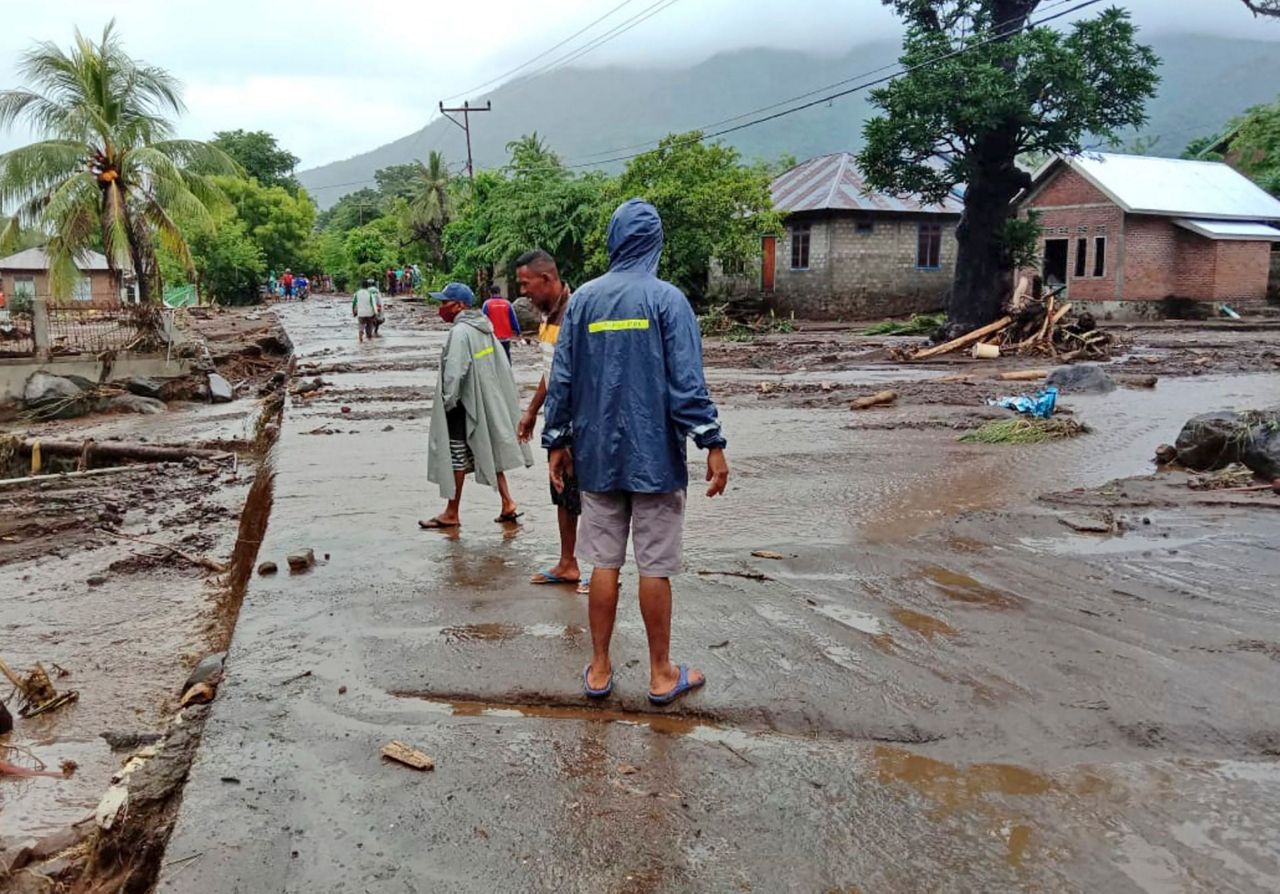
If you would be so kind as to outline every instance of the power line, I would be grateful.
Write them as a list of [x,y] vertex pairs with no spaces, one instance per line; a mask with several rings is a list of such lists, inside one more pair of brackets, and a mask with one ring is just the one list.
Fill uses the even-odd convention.
[[523,63],[487,81],[463,91],[444,97],[444,101],[449,101],[466,95],[468,96],[499,82],[544,59],[548,55],[586,32],[632,2],[632,0],[624,0],[618,5],[561,41]]
[[[847,89],[825,95],[817,99],[733,126],[705,133],[699,139],[676,142],[676,146],[689,145],[760,125],[879,85],[956,57],[977,48],[996,42],[1020,29],[1020,27],[993,34],[982,40],[880,77],[859,83]],[[1097,4],[1104,0],[1083,0],[1070,8],[1027,24],[1028,27],[1036,27],[1066,16]],[[565,168],[574,169],[597,166],[634,159],[645,152],[638,152],[589,162],[566,164]],[[815,90],[792,99],[773,104],[772,108],[811,95]],[[660,144],[660,140],[641,145],[655,147]],[[736,116],[725,121],[731,121],[745,116]],[[884,71],[884,67],[875,71]]]
[[579,48],[572,50],[560,58],[530,73],[529,77],[534,77],[564,66],[578,59],[602,45],[629,31],[678,2],[680,0],[658,0],[650,6]]

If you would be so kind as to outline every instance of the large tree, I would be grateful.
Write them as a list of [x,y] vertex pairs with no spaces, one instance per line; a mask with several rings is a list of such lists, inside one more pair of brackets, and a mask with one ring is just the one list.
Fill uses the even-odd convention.
[[453,205],[451,194],[451,176],[442,153],[432,150],[426,163],[416,162],[413,166],[408,203],[407,225],[413,239],[422,243],[427,250],[428,260],[432,267],[438,269],[444,265],[443,234],[452,217]]
[[201,142],[174,139],[166,114],[183,112],[178,83],[167,71],[131,59],[125,52],[111,22],[96,43],[77,32],[69,53],[50,42],[39,43],[23,57],[18,69],[29,87],[0,91],[0,128],[23,121],[46,139],[0,155],[0,206],[17,207],[0,240],[0,244],[14,237],[23,225],[40,231],[48,238],[51,290],[57,298],[69,295],[79,277],[76,260],[100,244],[112,270],[134,272],[143,301],[159,295],[160,282],[155,245],[166,247],[194,275],[192,255],[176,219],[210,222],[209,206],[222,201],[219,191],[200,171],[238,172],[237,165],[221,151]]
[[1041,0],[885,0],[907,23],[901,61],[907,73],[871,95],[883,113],[865,125],[867,143],[858,160],[870,186],[902,194],[917,194],[932,202],[963,189],[965,210],[958,232],[958,266],[946,306],[952,327],[972,328],[996,317],[1009,290],[1016,242],[1012,237],[1013,198],[1030,183],[1030,175],[1016,164],[1019,155],[1079,152],[1086,137],[1113,138],[1118,130],[1143,124],[1145,103],[1156,91],[1158,58],[1140,42],[1127,13],[1113,8],[1061,30],[1032,21]]
[[295,194],[299,190],[299,184],[292,174],[299,163],[298,157],[280,147],[276,138],[266,131],[248,131],[238,129],[217,132],[211,144],[224,152],[243,168],[246,175],[257,180],[263,187],[280,186]]

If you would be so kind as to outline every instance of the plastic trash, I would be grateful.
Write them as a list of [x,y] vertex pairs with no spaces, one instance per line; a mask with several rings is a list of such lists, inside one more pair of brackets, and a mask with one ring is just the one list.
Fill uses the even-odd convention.
[[989,405],[1002,407],[1022,414],[1044,419],[1050,418],[1054,414],[1058,392],[1057,387],[1049,386],[1038,391],[1033,395],[1024,394],[1016,396],[1011,396],[990,400]]

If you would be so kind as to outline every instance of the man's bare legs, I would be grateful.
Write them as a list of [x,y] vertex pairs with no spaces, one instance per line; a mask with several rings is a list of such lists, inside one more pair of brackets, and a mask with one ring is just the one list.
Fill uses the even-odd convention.
[[[642,577],[639,586],[639,597],[640,607],[646,630],[650,656],[650,692],[656,695],[666,694],[675,688],[679,679],[679,668],[670,662],[670,638],[672,603],[672,592],[669,578]],[[703,679],[702,672],[691,669],[689,673],[689,682],[695,685]]]
[[557,578],[571,581],[580,579],[581,575],[580,568],[576,558],[576,547],[578,518],[563,507],[558,507],[558,522],[561,550],[559,562],[550,571],[551,575]]
[[619,569],[608,569],[596,567],[592,573],[589,598],[589,623],[592,637],[593,655],[587,678],[588,685],[594,689],[602,689],[607,685],[612,669],[609,652],[619,597]]
[[499,492],[502,504],[501,511],[501,516],[511,516],[518,512],[518,508],[510,493],[505,473],[499,472],[496,477],[497,488]]
[[[434,518],[432,527],[452,527],[460,524],[460,516],[459,511],[466,472],[454,470],[455,486],[455,497],[447,502],[445,510]],[[429,524],[421,523],[424,527]]]

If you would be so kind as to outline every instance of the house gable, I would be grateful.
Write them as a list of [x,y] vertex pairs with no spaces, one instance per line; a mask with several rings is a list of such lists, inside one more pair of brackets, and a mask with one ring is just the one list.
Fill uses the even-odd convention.
[[1058,162],[1056,168],[1023,202],[1024,207],[1036,208],[1105,205],[1114,205],[1114,201],[1076,169],[1064,163]]

